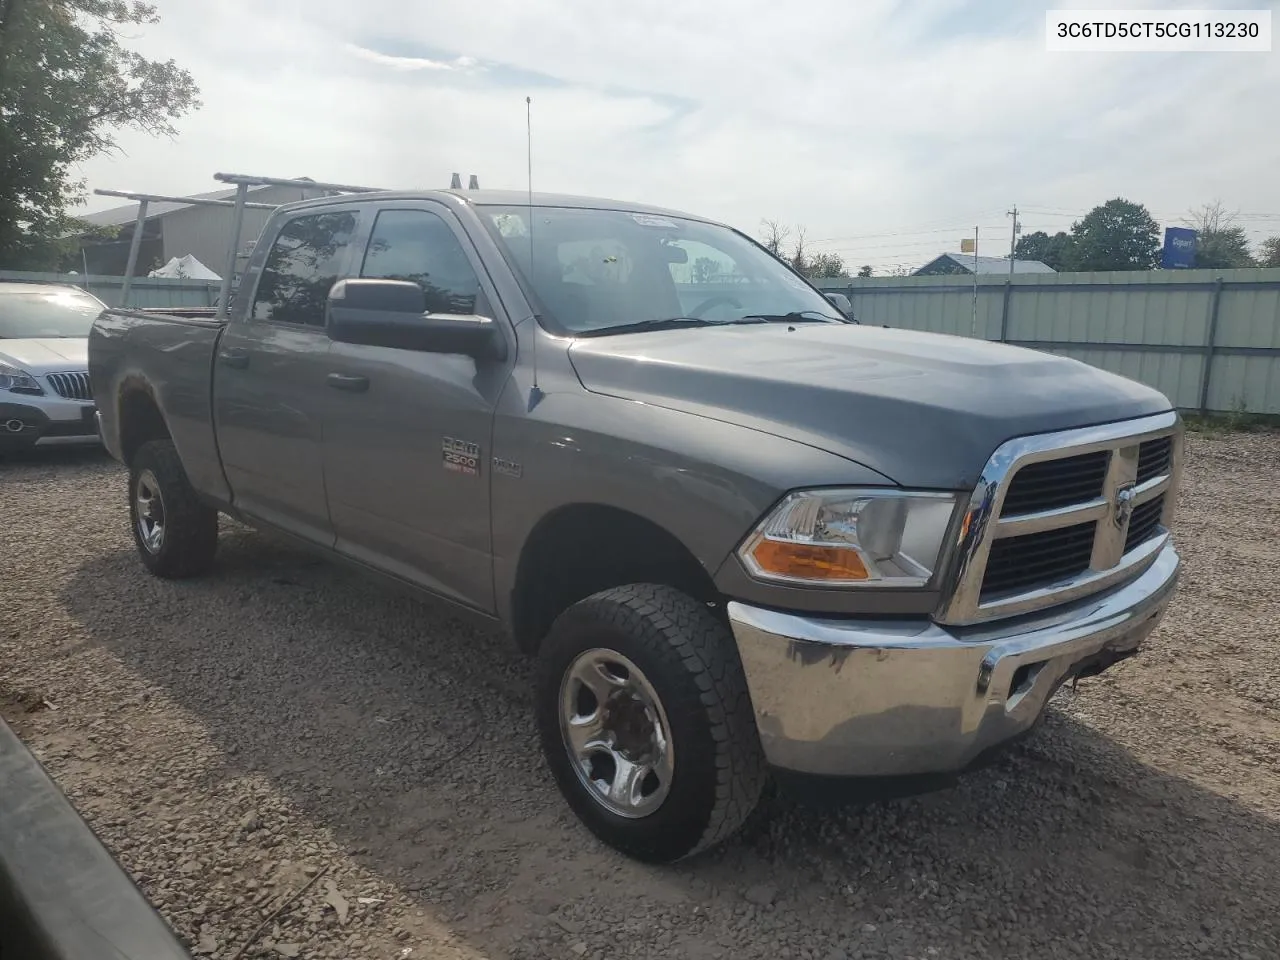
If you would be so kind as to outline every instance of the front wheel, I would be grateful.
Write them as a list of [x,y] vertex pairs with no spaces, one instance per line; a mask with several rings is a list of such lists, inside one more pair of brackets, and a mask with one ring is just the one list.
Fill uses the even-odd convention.
[[211,567],[216,553],[218,530],[218,513],[203,503],[190,483],[172,441],[149,441],[140,447],[132,459],[129,481],[130,520],[135,543],[144,565],[156,576],[175,579],[199,576]]
[[601,592],[570,607],[556,621],[541,649],[536,701],[539,730],[546,759],[569,806],[598,838],[629,856],[652,862],[670,862],[702,851],[734,835],[755,808],[765,783],[766,771],[742,668],[729,630],[706,605],[673,588],[640,583]]

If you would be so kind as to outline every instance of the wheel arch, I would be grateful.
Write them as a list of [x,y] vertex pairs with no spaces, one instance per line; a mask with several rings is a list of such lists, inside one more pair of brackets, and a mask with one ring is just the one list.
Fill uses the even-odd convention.
[[121,382],[117,402],[118,431],[121,459],[126,465],[131,466],[138,450],[144,444],[153,440],[172,439],[172,434],[151,385],[145,380],[138,378],[129,378]]
[[554,619],[570,605],[599,591],[632,583],[658,583],[674,587],[705,603],[718,605],[721,599],[711,575],[679,538],[656,522],[626,509],[597,503],[574,503],[551,510],[536,523],[521,548],[510,602],[512,633],[521,651],[534,654]]

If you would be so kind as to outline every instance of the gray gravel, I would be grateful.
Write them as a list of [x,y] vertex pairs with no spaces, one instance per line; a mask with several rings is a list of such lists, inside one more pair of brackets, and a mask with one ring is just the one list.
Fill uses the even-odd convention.
[[1280,955],[1280,548],[1280,434],[1226,437],[1192,436],[1177,534],[1188,563],[1180,598],[1144,656],[1060,694],[1043,730],[992,767],[939,794],[859,808],[811,809],[780,800],[753,834],[693,863],[665,869],[639,866],[599,846],[567,812],[542,768],[530,715],[528,666],[499,639],[466,628],[422,603],[392,595],[261,535],[226,524],[217,572],[202,581],[171,585],[145,576],[128,539],[122,468],[97,454],[58,451],[0,464],[0,555],[5,577],[0,615],[0,708],[197,955],[230,959],[289,894],[317,881],[267,927],[246,956],[431,958],[875,958],[1213,957],[1262,960]]

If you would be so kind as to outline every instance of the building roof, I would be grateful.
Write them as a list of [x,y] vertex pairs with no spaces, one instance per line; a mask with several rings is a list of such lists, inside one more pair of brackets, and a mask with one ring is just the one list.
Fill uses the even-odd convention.
[[[950,261],[967,273],[990,274],[1009,273],[1010,260],[1005,257],[976,256],[972,254],[958,253],[946,253],[930,261],[916,270],[914,274],[920,274],[943,261]],[[1054,269],[1041,261],[1014,259],[1013,264],[1013,272],[1017,274],[1042,273],[1057,273]]]

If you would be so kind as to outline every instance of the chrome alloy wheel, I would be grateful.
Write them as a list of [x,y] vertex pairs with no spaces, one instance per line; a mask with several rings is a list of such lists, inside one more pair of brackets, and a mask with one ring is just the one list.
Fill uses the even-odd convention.
[[153,554],[158,553],[163,545],[165,526],[164,504],[159,485],[154,474],[149,470],[143,470],[138,477],[135,496],[136,525],[140,540],[148,551]]
[[674,748],[670,738],[670,726],[660,700],[650,682],[631,660],[612,650],[591,648],[578,655],[566,670],[561,684],[560,724],[563,741],[576,774],[593,799],[611,813],[633,820],[647,816],[659,809],[671,789],[674,767]]

